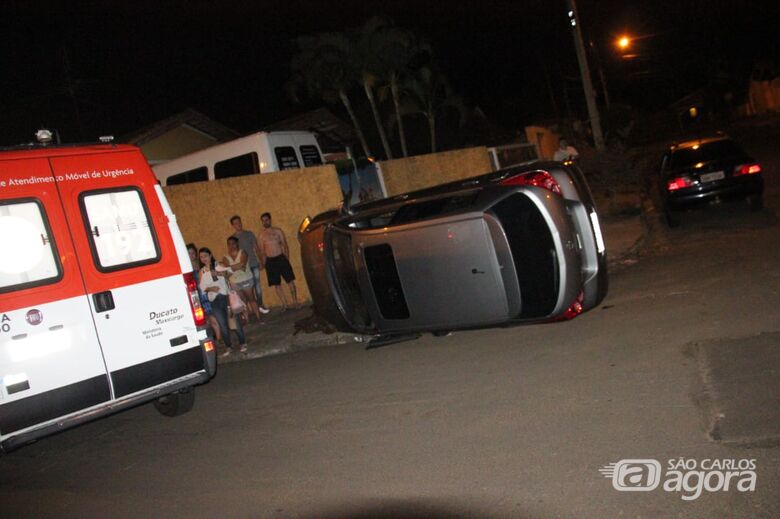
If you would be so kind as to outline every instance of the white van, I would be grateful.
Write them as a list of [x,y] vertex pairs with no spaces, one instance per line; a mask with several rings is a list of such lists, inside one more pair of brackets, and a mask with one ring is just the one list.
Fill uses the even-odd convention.
[[277,132],[259,132],[189,154],[153,167],[156,176],[164,186],[211,180],[314,166],[323,164],[322,153],[313,133],[304,131],[281,131]]
[[189,410],[194,402],[192,387],[208,381],[216,372],[215,344],[207,337],[205,319],[186,246],[174,216],[160,186],[138,148],[126,145],[69,146],[0,151],[0,260],[0,451],[6,451],[48,434],[153,399],[159,411],[169,417]]

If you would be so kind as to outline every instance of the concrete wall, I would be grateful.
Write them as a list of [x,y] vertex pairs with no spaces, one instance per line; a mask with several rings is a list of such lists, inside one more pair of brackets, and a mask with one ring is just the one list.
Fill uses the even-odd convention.
[[[310,298],[303,274],[299,247],[297,239],[297,229],[305,216],[313,216],[337,205],[343,200],[335,169],[331,164],[318,167],[239,177],[213,181],[171,186],[163,188],[187,242],[193,242],[199,247],[207,246],[219,259],[227,252],[226,240],[234,231],[229,222],[230,217],[236,214],[241,216],[245,229],[258,233],[261,228],[260,215],[266,211],[272,214],[273,224],[285,232],[290,249],[290,258],[296,277],[300,301]],[[262,280],[264,299],[267,305],[276,306],[280,302],[267,284],[264,270]]]
[[418,156],[381,162],[381,169],[388,195],[391,196],[465,178],[479,175],[491,171],[491,165],[487,151],[484,146]]

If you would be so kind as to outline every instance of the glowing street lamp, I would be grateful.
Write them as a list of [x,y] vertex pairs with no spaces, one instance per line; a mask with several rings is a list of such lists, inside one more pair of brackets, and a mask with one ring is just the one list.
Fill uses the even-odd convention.
[[630,37],[626,36],[621,36],[617,41],[617,46],[622,50],[627,50],[631,43]]

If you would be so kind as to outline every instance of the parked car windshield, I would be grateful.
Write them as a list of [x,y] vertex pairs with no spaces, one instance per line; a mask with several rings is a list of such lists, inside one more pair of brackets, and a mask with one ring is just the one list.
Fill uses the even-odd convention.
[[670,168],[674,169],[691,166],[700,162],[706,162],[723,159],[737,157],[745,155],[743,151],[734,141],[725,139],[711,142],[700,145],[696,150],[692,147],[688,147],[676,150],[672,154],[671,159]]

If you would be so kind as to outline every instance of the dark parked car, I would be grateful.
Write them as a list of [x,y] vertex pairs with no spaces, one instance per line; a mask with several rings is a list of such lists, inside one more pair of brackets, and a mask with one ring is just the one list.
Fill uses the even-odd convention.
[[378,201],[364,203],[345,211],[333,210],[303,221],[299,233],[305,274],[317,313],[341,330],[386,336],[424,332],[443,333],[451,330],[569,319],[601,303],[607,292],[606,253],[591,193],[578,167],[554,162],[535,162]]
[[729,198],[745,198],[752,209],[759,210],[763,207],[763,181],[760,165],[751,157],[732,139],[720,134],[715,136],[686,141],[672,146],[664,156],[661,168],[661,186],[665,217],[670,227],[678,226],[681,222],[679,210],[697,205]]

